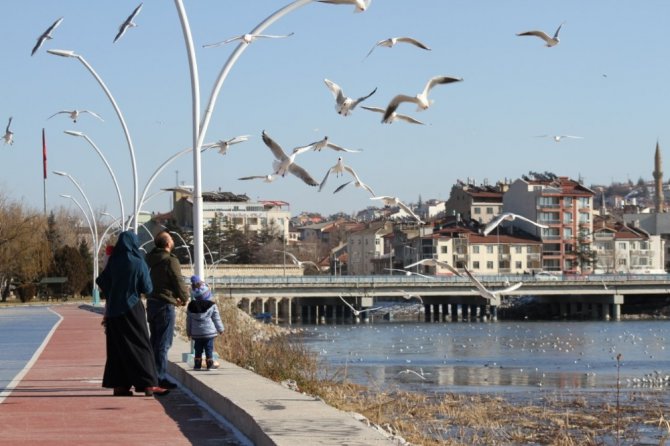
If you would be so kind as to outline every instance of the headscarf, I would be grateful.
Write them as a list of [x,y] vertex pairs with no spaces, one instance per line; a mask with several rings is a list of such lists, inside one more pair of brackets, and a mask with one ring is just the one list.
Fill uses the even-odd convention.
[[138,237],[133,231],[124,231],[120,235],[105,268],[96,280],[107,300],[106,316],[112,317],[121,315],[137,304],[140,298],[140,294],[149,294],[153,289],[148,268],[139,249]]

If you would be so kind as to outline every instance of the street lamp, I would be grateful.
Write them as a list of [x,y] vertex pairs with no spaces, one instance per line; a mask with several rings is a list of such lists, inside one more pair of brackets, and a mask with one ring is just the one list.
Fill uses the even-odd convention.
[[96,282],[97,275],[97,261],[98,251],[97,230],[86,212],[79,202],[73,197],[71,195],[61,194],[60,196],[64,198],[71,199],[77,206],[83,214],[91,232],[92,239],[93,245],[93,271],[92,284],[93,304],[98,306],[99,302],[99,295]]
[[[198,148],[202,147],[204,136],[207,131],[216,100],[225,79],[237,60],[249,45],[241,41],[230,56],[220,72],[211,94],[201,123],[200,119],[200,104],[199,81],[195,50],[188,20],[181,0],[175,0],[175,5],[178,11],[186,46],[190,69],[192,98],[192,115],[193,147]],[[194,187],[193,196],[193,228],[195,263],[196,274],[201,275],[204,268],[204,257],[202,249],[202,242],[204,238],[202,209],[203,203],[201,188],[201,163],[200,150],[193,150]],[[275,12],[254,28],[249,34],[254,35],[259,34],[277,20],[292,11],[313,2],[315,0],[296,0]]]
[[118,182],[114,173],[110,165],[100,149],[97,146],[87,135],[82,132],[69,130],[64,131],[64,133],[69,135],[83,138],[91,145],[101,158],[111,176],[116,189],[118,199],[120,207],[121,217],[121,223],[125,222],[125,213],[122,196]]
[[115,111],[123,129],[124,133],[130,153],[133,177],[134,193],[133,211],[134,215],[134,232],[138,233],[137,213],[139,212],[138,193],[138,184],[137,171],[134,148],[124,117],[114,98],[102,79],[87,61],[80,55],[71,50],[49,49],[47,52],[61,57],[77,59],[93,76],[101,87],[110,101]]

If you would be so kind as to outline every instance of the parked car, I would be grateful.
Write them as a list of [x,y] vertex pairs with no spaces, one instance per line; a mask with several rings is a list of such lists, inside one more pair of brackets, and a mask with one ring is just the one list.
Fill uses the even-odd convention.
[[540,271],[535,274],[535,278],[538,280],[545,281],[557,281],[559,280],[558,276],[553,274],[546,271]]

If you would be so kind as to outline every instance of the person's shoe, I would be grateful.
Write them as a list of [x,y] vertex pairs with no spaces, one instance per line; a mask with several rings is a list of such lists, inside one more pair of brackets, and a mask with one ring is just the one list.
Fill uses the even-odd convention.
[[165,380],[160,380],[158,384],[161,387],[165,389],[175,389],[177,386],[178,385],[168,380],[164,379]]
[[113,396],[133,396],[133,394],[130,389],[131,388],[125,387],[117,387],[113,389]]
[[151,396],[155,395],[158,396],[162,396],[167,395],[170,391],[171,390],[162,387],[156,386],[152,387],[146,387],[144,390],[145,396]]
[[207,370],[209,370],[213,368],[213,364],[214,364],[213,360],[208,358],[206,361]]
[[200,357],[195,357],[194,360],[194,370],[200,370],[202,365],[202,358]]

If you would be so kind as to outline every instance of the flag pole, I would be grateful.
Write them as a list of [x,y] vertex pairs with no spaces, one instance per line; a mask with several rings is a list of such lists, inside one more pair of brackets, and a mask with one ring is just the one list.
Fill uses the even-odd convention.
[[42,132],[42,144],[43,166],[43,188],[44,210],[44,215],[47,216],[47,200],[46,191],[47,169],[47,158],[46,143],[45,130],[43,127]]

